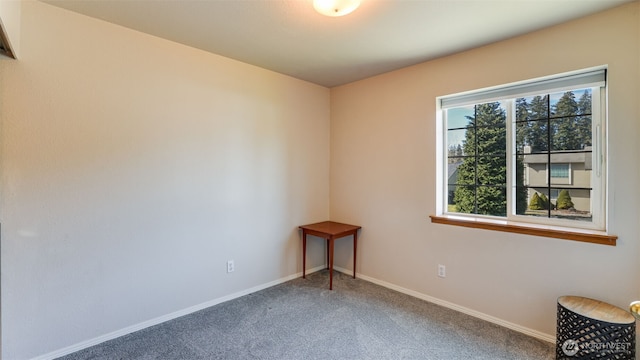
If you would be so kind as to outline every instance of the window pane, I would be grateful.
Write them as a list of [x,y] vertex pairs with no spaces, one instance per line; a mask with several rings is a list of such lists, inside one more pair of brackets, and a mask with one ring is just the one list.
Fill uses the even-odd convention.
[[476,133],[477,139],[477,151],[479,155],[495,155],[500,154],[504,155],[506,152],[506,127],[490,127],[478,128]]
[[476,167],[477,169],[477,179],[479,185],[493,185],[506,186],[506,157],[502,156],[479,156]]
[[587,189],[565,188],[554,188],[542,187],[540,188],[532,187],[527,189],[527,208],[524,215],[557,218],[584,221],[592,221],[591,198],[592,190]]
[[457,182],[457,169],[460,163],[449,163],[447,167],[447,182],[449,185],[458,183]]
[[476,112],[475,125],[478,127],[506,127],[506,109],[504,105],[500,102],[490,102],[476,105]]
[[516,121],[544,119],[548,118],[548,113],[549,108],[547,98],[548,100],[548,95],[539,95],[537,96],[533,96],[516,99]]
[[[448,160],[449,167],[448,172],[448,211],[489,215],[506,216],[506,107],[499,102],[478,104],[470,108],[460,108],[448,110],[448,119],[459,119],[458,123],[454,125],[450,122],[448,126],[447,137],[449,153]],[[470,126],[462,129],[451,128],[466,125]],[[459,146],[463,155],[455,155],[456,151],[460,152]]]
[[550,99],[552,116],[551,126],[552,132],[552,151],[565,150],[581,150],[592,145],[592,93],[591,89],[578,89],[576,90],[563,92],[550,95]]
[[527,194],[528,190],[526,187],[528,184],[527,179],[525,176],[526,171],[524,161],[524,155],[520,155],[515,158],[516,175],[514,183],[512,185],[515,189],[515,206],[516,214],[524,214],[527,209]]
[[[464,152],[465,148],[465,140],[467,131],[474,131],[471,129],[460,129],[456,130],[447,130],[447,140],[448,158],[466,156],[475,154],[475,152],[467,153]],[[468,150],[472,150],[474,147],[468,147]]]
[[551,120],[551,127],[552,131],[551,142],[551,151],[566,151],[583,150],[590,147],[592,144],[591,117],[589,116],[584,117],[580,116],[573,116],[571,117],[565,117]]
[[488,186],[468,186],[458,185],[458,186],[448,186],[448,201],[447,212],[467,213],[497,216],[506,216],[506,188],[502,187]]
[[549,95],[551,112],[554,117],[577,115],[592,115],[592,90],[587,88],[588,89],[579,89],[563,92],[554,93]]
[[525,215],[528,209],[528,188],[521,186],[515,186],[515,200],[516,202],[515,213],[519,215]]
[[546,152],[549,150],[548,143],[548,134],[547,130],[548,124],[547,119],[541,120],[521,122],[516,123],[516,148],[519,153],[537,153]]
[[471,157],[469,158],[465,158],[458,166],[456,170],[456,184],[463,185],[476,185],[475,170],[475,158]]
[[548,188],[540,188],[532,187],[527,189],[526,193],[527,199],[527,207],[523,215],[542,217],[548,217],[550,213],[549,214],[549,209],[553,202],[549,195]]
[[526,154],[522,156],[523,168],[523,177],[526,185],[532,187],[547,187],[547,170],[548,166],[547,162],[548,158],[548,154]]
[[447,110],[447,129],[454,129],[466,127],[470,126],[474,116],[474,106],[468,106],[466,107],[453,108]]
[[506,200],[506,187],[497,187],[479,186],[477,189],[477,214],[497,216],[506,216],[507,205]]
[[471,185],[467,186],[461,185],[453,186],[455,185],[448,185],[448,202],[447,210],[448,212],[469,213],[475,213],[475,186]]
[[562,189],[558,189],[558,194],[554,204],[554,208],[551,212],[551,217],[571,220],[586,221],[592,221],[591,196],[592,191],[585,189],[577,189],[566,188]]

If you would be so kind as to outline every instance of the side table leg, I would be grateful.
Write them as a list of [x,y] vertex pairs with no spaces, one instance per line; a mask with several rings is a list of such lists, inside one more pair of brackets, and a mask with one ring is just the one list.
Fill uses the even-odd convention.
[[355,233],[354,231],[353,240],[354,247],[353,252],[353,277],[355,280],[356,276],[356,261],[357,243],[357,229]]
[[329,262],[330,282],[330,290],[332,290],[332,275],[333,271],[334,251],[334,239],[330,239],[329,242]]
[[306,278],[305,274],[306,264],[306,235],[307,237],[306,231],[303,230],[302,238],[303,244],[303,251],[302,249],[303,255],[303,278]]
[[327,269],[329,269],[329,264],[330,258],[329,254],[330,248],[330,240],[328,239],[326,239],[326,244],[327,250],[326,248],[327,254],[327,260],[326,265],[327,263]]

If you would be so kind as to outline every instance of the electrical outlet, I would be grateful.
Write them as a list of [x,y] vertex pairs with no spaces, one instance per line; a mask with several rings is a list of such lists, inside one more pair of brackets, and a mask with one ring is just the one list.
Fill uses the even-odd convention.
[[229,260],[227,263],[227,273],[230,273],[234,271],[235,269],[234,262],[233,260]]
[[446,269],[445,265],[438,264],[438,276],[442,278],[445,278],[446,276]]

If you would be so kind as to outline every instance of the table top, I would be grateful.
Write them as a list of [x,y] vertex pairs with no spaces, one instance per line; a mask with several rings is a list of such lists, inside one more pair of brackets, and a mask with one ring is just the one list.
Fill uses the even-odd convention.
[[352,225],[330,221],[326,221],[322,222],[299,226],[300,229],[321,233],[331,236],[336,236],[341,234],[345,234],[352,233],[356,231],[362,227],[360,226]]
[[583,297],[575,296],[562,296],[558,298],[558,303],[567,309],[583,316],[593,319],[606,322],[620,324],[629,324],[635,322],[635,317],[630,313],[620,308],[601,301]]

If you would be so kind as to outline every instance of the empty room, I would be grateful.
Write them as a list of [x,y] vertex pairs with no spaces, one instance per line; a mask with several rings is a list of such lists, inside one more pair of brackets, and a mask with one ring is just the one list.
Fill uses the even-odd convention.
[[[0,162],[1,360],[139,358],[170,359],[519,359],[590,358],[604,352],[632,359],[635,353],[635,320],[629,311],[640,291],[640,1],[619,0],[459,0],[343,0],[326,10],[312,0],[234,1],[0,0]],[[611,323],[615,312],[633,319],[626,339],[575,337],[565,315]],[[594,301],[607,309],[604,319],[577,310],[576,299]],[[354,225],[324,236],[317,223]]]

